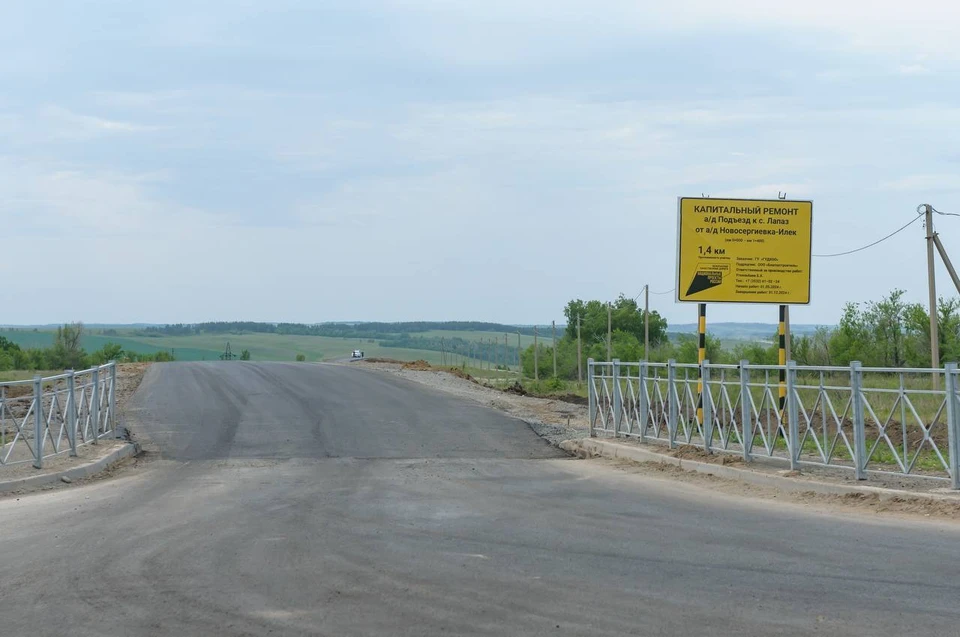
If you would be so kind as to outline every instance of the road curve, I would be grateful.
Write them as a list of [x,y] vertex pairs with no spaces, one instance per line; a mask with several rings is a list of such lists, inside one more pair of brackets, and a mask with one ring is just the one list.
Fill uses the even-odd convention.
[[402,380],[353,367],[226,363],[157,365],[150,370],[129,411],[131,423],[163,457],[113,480],[0,501],[0,634],[7,635],[702,635],[957,635],[960,624],[960,532],[948,525],[843,518],[765,502],[752,502],[558,456],[520,422]]

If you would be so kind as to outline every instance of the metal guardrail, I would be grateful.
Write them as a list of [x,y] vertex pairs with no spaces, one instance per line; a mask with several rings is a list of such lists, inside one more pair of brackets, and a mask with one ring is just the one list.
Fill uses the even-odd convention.
[[41,469],[45,458],[68,452],[76,457],[78,445],[97,444],[98,440],[113,435],[115,430],[117,366],[113,361],[105,365],[77,372],[72,371],[46,378],[38,376],[31,380],[0,383],[0,466],[17,465],[32,462],[34,467]]
[[803,367],[791,362],[785,366],[737,365],[632,362],[588,360],[589,415],[590,436],[600,432],[666,444],[671,448],[687,444],[709,452],[738,453],[747,463],[760,456],[785,461],[793,470],[807,464],[852,469],[857,479],[866,480],[869,472],[881,472],[950,481],[952,488],[960,490],[960,382],[956,363],[939,369],[864,368],[856,361],[848,367]]

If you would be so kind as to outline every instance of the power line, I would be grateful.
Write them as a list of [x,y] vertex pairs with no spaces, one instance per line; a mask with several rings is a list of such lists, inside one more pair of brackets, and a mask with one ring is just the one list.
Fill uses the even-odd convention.
[[660,292],[655,292],[651,291],[650,294],[655,295],[663,295],[672,293],[677,289],[675,288],[670,288],[672,289],[666,291]]
[[931,206],[931,209],[934,213],[945,216],[955,216],[960,217],[960,214],[956,213],[948,212],[943,212],[936,209]]
[[867,245],[848,251],[830,254],[814,254],[811,256],[823,258],[834,257],[847,255],[862,251],[877,245],[891,238],[901,232],[921,218],[923,216],[918,214],[918,215],[906,224],[888,235]]

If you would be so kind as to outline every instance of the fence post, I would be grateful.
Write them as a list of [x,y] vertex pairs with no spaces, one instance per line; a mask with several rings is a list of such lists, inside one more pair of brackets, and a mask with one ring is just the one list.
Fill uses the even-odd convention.
[[860,361],[851,361],[851,402],[853,422],[855,475],[857,480],[866,480],[866,444],[862,389],[862,365]]
[[676,393],[676,361],[670,358],[667,362],[668,375],[667,380],[667,392],[669,405],[668,412],[668,438],[669,448],[673,449],[676,446],[675,441],[679,417]]
[[649,422],[649,415],[650,409],[649,398],[647,388],[648,362],[644,360],[640,362],[639,373],[640,380],[639,385],[639,418],[641,419],[639,435],[639,441],[642,442],[646,433]]
[[704,449],[707,454],[712,453],[712,442],[714,430],[713,408],[712,397],[709,384],[710,380],[709,359],[704,359],[701,365],[701,372],[702,390],[700,399],[702,406],[702,426],[704,445]]
[[42,403],[43,394],[42,379],[38,374],[34,379],[34,461],[33,466],[38,469],[43,469],[43,451],[45,439],[44,428],[43,408]]
[[786,364],[787,369],[786,377],[788,432],[789,430],[790,448],[790,465],[792,470],[798,470],[800,457],[799,414],[799,408],[796,390],[797,379],[796,362],[789,359]]
[[68,408],[66,412],[66,424],[68,432],[68,439],[70,447],[70,456],[77,457],[77,414],[75,394],[75,374],[74,370],[67,370],[67,378]]
[[588,398],[588,421],[589,437],[594,438],[596,436],[594,427],[597,413],[597,405],[596,386],[594,376],[595,372],[594,367],[594,359],[589,357],[587,362]]
[[613,389],[614,393],[613,398],[614,417],[613,432],[614,438],[619,437],[620,430],[622,423],[623,400],[620,379],[620,359],[613,359],[613,369],[612,373],[613,379]]
[[751,461],[753,441],[752,406],[752,397],[749,384],[750,380],[749,365],[749,360],[741,360],[739,369],[740,373],[741,409],[741,431],[743,446],[743,458],[746,463]]
[[94,368],[92,372],[92,389],[91,402],[90,417],[93,424],[93,434],[91,443],[95,445],[98,444],[100,429],[100,397],[99,368]]
[[953,489],[960,489],[960,445],[960,422],[958,422],[957,401],[957,363],[946,363],[945,368],[945,395],[947,418],[949,454],[948,459],[951,480]]
[[116,432],[116,392],[117,370],[116,361],[111,361],[110,365],[111,369],[109,401],[109,421],[110,431],[114,432],[114,437],[117,437]]

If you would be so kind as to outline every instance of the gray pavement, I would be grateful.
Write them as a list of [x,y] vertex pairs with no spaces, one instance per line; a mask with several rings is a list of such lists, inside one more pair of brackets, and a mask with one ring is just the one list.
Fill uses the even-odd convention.
[[113,480],[0,502],[0,635],[772,635],[960,635],[960,533],[953,525],[834,516],[771,502],[745,500],[562,457],[518,421],[392,377],[350,367],[231,363],[155,365],[131,406],[130,421],[163,458]]

